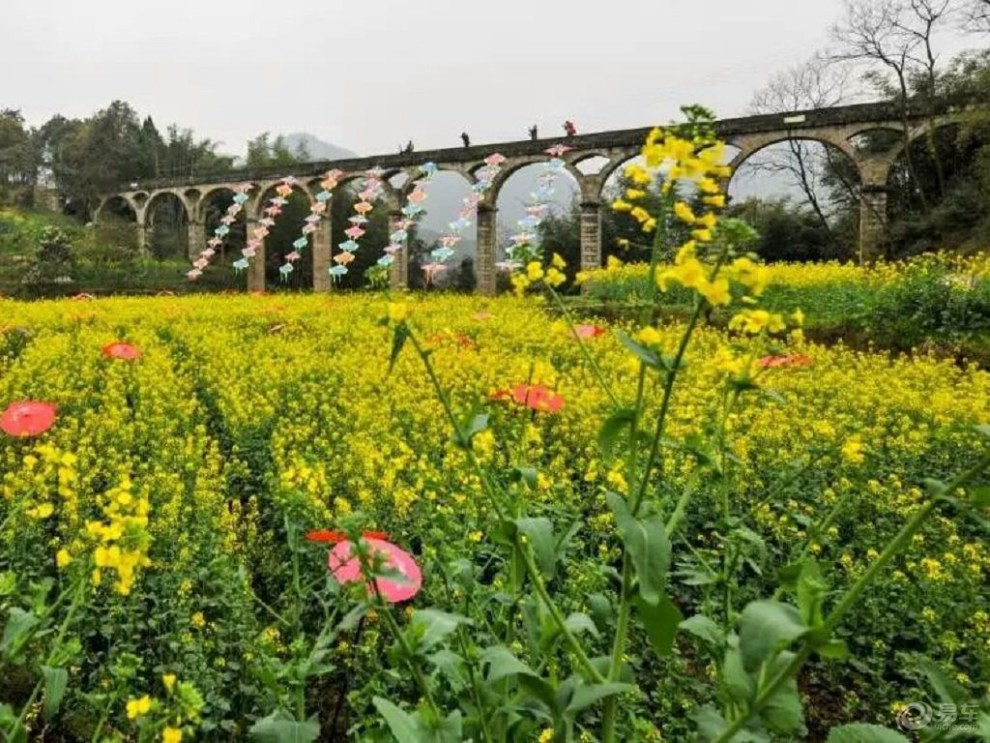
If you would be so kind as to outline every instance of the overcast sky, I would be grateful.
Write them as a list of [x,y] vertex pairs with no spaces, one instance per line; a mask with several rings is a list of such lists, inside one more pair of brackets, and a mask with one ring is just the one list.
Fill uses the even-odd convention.
[[475,143],[522,138],[533,122],[545,133],[558,132],[564,119],[573,119],[581,132],[641,126],[670,120],[683,102],[701,102],[723,116],[742,114],[752,94],[773,71],[802,61],[827,41],[829,26],[839,14],[840,0],[504,0],[480,3],[465,0],[275,1],[4,0],[0,22],[0,107],[18,107],[35,126],[56,113],[83,118],[117,98],[130,102],[142,116],[150,113],[161,128],[173,121],[221,142],[226,152],[240,153],[247,139],[263,130],[286,133],[302,130],[365,155],[391,151],[411,137],[419,149],[459,145],[459,133],[466,129]]

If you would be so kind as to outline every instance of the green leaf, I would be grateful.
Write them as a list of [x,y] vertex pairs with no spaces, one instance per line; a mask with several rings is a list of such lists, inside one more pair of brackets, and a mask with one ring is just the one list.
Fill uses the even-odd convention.
[[43,700],[43,715],[45,720],[49,720],[58,712],[67,687],[69,675],[65,668],[52,668],[44,665],[41,667],[44,679]]
[[12,571],[0,572],[0,597],[13,594],[17,586],[16,574]]
[[486,683],[493,684],[511,676],[530,676],[534,678],[539,678],[538,674],[527,665],[516,657],[508,648],[501,646],[493,646],[483,652],[481,658],[483,665],[487,666]]
[[876,725],[859,723],[845,725],[831,729],[827,739],[827,743],[909,743],[909,739],[894,730]]
[[612,682],[599,684],[578,684],[564,712],[572,716],[584,709],[602,700],[615,695],[636,690],[636,685],[621,683]]
[[978,508],[986,508],[990,507],[990,486],[979,486],[968,490],[968,502]]
[[967,702],[969,696],[965,688],[953,679],[936,663],[928,658],[922,658],[919,665],[928,682],[941,702],[961,706]]
[[700,740],[705,741],[712,741],[717,739],[729,725],[719,711],[713,706],[709,704],[696,709],[692,714],[692,718],[697,727]]
[[400,743],[417,743],[421,738],[421,729],[417,718],[406,712],[388,700],[375,696],[373,702],[376,708],[385,720],[391,732]]
[[555,573],[556,557],[556,543],[553,531],[553,524],[549,519],[541,517],[529,517],[514,520],[520,532],[526,536],[529,545],[533,551],[536,563],[547,580],[552,579]]
[[40,621],[35,614],[25,611],[19,607],[11,607],[8,611],[8,618],[4,628],[3,638],[0,642],[0,654],[11,661],[17,660],[14,656],[19,654],[19,650],[27,641],[35,628],[39,625]]
[[435,731],[433,739],[441,743],[462,743],[465,739],[462,732],[462,715],[460,710],[455,710],[442,721]]
[[[693,713],[692,717],[698,729],[699,739],[703,741],[714,741],[724,732],[728,725],[720,712],[711,705],[704,705]],[[771,739],[762,733],[746,730],[741,730],[732,737],[731,743],[770,743]]]
[[408,326],[404,323],[400,323],[395,329],[390,357],[389,361],[388,372],[391,373],[397,361],[406,342],[410,336],[410,332]]
[[831,640],[815,646],[815,650],[821,657],[826,659],[841,660],[847,659],[850,655],[849,647],[844,640]]
[[547,709],[553,712],[557,711],[556,695],[552,686],[545,680],[535,675],[518,675],[518,681],[521,688],[528,696],[543,703]]
[[808,626],[813,628],[821,626],[824,621],[822,608],[828,585],[822,576],[820,569],[816,561],[809,559],[804,562],[797,583],[797,600],[802,622]]
[[642,345],[623,332],[618,331],[614,334],[622,344],[647,366],[662,371],[666,371],[666,366],[660,356],[652,350]]
[[587,596],[587,603],[591,616],[597,627],[601,630],[607,627],[613,615],[612,605],[608,599],[602,593],[595,593]]
[[734,701],[741,704],[749,704],[755,694],[756,686],[754,679],[743,667],[742,657],[738,645],[738,637],[732,636],[729,646],[726,651],[721,671],[722,680],[726,690]]
[[614,513],[618,530],[633,564],[638,581],[640,595],[646,603],[652,606],[658,605],[664,594],[664,587],[671,560],[671,546],[662,520],[657,514],[644,518],[637,518],[632,515],[624,498],[615,493],[606,494],[606,499]]
[[538,473],[536,469],[531,467],[513,467],[510,471],[510,480],[513,482],[523,482],[534,490],[538,487]]
[[0,732],[4,743],[27,743],[27,731],[23,724],[18,722],[18,716],[12,708],[7,704],[0,704]]
[[744,668],[749,672],[755,671],[762,663],[768,660],[778,651],[789,645],[810,629],[803,622],[799,611],[792,606],[775,601],[754,601],[746,606],[739,620],[739,647]]
[[567,628],[573,635],[578,635],[582,632],[587,632],[597,639],[599,636],[599,630],[591,617],[583,613],[576,612],[571,614],[566,618],[564,623]]
[[433,609],[414,610],[410,623],[410,629],[416,649],[421,653],[434,647],[455,631],[459,626],[472,623],[470,619],[462,615],[445,612]]
[[725,639],[724,633],[721,627],[712,620],[704,615],[699,614],[691,617],[680,622],[679,627],[686,632],[693,635],[701,640],[712,648],[718,648],[724,645]]
[[257,721],[249,730],[249,738],[260,743],[312,743],[319,738],[320,730],[319,724],[314,717],[303,722],[299,722],[279,709],[268,716]]
[[440,675],[446,679],[455,693],[459,692],[468,686],[469,680],[464,659],[459,655],[447,648],[444,648],[428,656],[427,660],[435,666]]
[[[760,716],[766,726],[775,732],[784,735],[791,736],[803,728],[804,722],[803,709],[797,685],[796,678],[792,676],[778,688],[761,712]],[[794,658],[794,654],[789,652],[782,652],[770,665],[770,671],[767,677],[774,678]]]
[[598,446],[604,459],[609,460],[613,457],[617,441],[622,434],[629,429],[636,415],[636,410],[632,408],[621,408],[616,410],[602,423],[598,436]]
[[456,430],[452,436],[452,441],[458,446],[465,449],[469,448],[473,437],[480,433],[488,428],[489,418],[488,414],[473,414],[468,421],[459,423],[459,434]]
[[974,430],[984,436],[990,439],[990,424],[979,424],[981,425],[974,426]]
[[652,606],[639,597],[636,604],[638,614],[644,626],[651,644],[659,657],[666,657],[671,654],[676,633],[679,626],[683,619],[683,615],[677,605],[672,602],[668,596],[664,595],[658,605]]

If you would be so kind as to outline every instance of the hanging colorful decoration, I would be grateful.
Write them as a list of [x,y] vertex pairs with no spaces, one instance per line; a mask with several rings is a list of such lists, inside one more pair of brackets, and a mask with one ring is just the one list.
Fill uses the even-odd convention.
[[359,201],[353,206],[355,214],[348,218],[351,226],[344,231],[349,240],[338,244],[341,252],[333,256],[331,260],[336,264],[328,270],[331,276],[335,282],[342,276],[348,274],[348,266],[355,258],[354,254],[360,246],[358,241],[365,233],[364,225],[368,222],[367,214],[373,210],[375,202],[381,197],[384,189],[383,179],[384,171],[377,167],[366,171],[365,178],[361,191],[358,195]]
[[263,216],[249,236],[245,247],[242,251],[242,258],[232,264],[235,270],[239,271],[248,268],[251,259],[257,255],[257,251],[262,248],[265,239],[274,225],[277,217],[281,214],[293,190],[296,180],[292,175],[282,179],[280,183],[275,190],[277,195],[268,200],[268,205],[263,211]]
[[278,269],[283,280],[287,279],[294,269],[294,264],[301,259],[301,251],[309,247],[310,235],[316,232],[321,221],[325,218],[330,219],[329,203],[334,189],[343,175],[343,171],[335,169],[326,173],[320,184],[322,190],[317,194],[310,208],[310,214],[305,218],[300,237],[293,242],[293,250],[285,256],[285,263]]
[[561,156],[572,148],[558,143],[545,151],[550,158],[542,167],[542,171],[537,179],[537,187],[530,195],[530,200],[525,209],[527,215],[517,222],[519,230],[508,239],[510,243],[506,249],[506,260],[496,263],[497,268],[507,271],[514,271],[519,269],[530,260],[540,259],[538,227],[550,212],[550,201],[555,192],[555,181],[560,172],[567,166]]
[[377,262],[380,267],[387,268],[395,264],[396,256],[408,245],[409,231],[422,217],[425,212],[424,202],[428,199],[428,188],[431,181],[438,172],[438,168],[434,162],[428,162],[419,167],[421,177],[413,182],[414,187],[407,197],[407,203],[401,210],[402,216],[392,222],[390,226],[389,244],[384,250],[384,254]]
[[463,205],[456,221],[449,223],[447,232],[438,239],[439,246],[430,253],[432,260],[421,266],[428,286],[436,276],[447,268],[446,261],[455,254],[454,247],[463,240],[464,232],[472,225],[472,221],[476,216],[478,208],[486,193],[490,190],[506,158],[497,152],[485,158],[484,164],[475,174],[476,180],[471,188],[471,192],[462,201]]
[[206,246],[200,253],[191,270],[186,275],[191,280],[197,279],[224,243],[245,204],[249,199],[248,193],[253,186],[247,183],[234,186],[234,196],[233,201],[228,207],[225,214],[221,219],[219,224],[215,229],[213,235],[207,242]]

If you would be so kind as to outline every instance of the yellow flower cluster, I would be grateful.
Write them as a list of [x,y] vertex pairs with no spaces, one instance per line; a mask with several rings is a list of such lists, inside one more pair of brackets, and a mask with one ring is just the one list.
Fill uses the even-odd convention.
[[[571,333],[550,331],[551,321],[540,307],[519,298],[407,297],[398,311],[377,295],[210,297],[99,300],[84,306],[69,302],[2,303],[4,322],[34,330],[34,340],[16,356],[0,355],[0,399],[47,399],[59,403],[58,423],[34,445],[0,437],[0,553],[14,561],[22,554],[46,554],[48,561],[13,566],[54,576],[89,566],[116,574],[117,591],[138,593],[161,576],[175,589],[157,599],[205,654],[220,612],[196,601],[203,565],[220,550],[235,554],[252,569],[270,557],[273,536],[262,513],[289,501],[302,505],[315,528],[334,528],[340,516],[358,508],[399,545],[420,538],[425,563],[441,549],[474,546],[490,523],[481,484],[459,449],[446,445],[451,433],[416,354],[404,353],[389,376],[390,331],[379,318],[407,319],[421,338],[444,332],[472,343],[437,343],[430,357],[458,412],[481,403],[499,429],[519,432],[511,455],[536,466],[539,480],[527,496],[538,504],[578,504],[591,510],[588,549],[609,555],[611,528],[604,493],[629,488],[625,474],[603,456],[596,442],[602,419],[613,408],[582,356],[592,354],[619,400],[634,399],[638,378],[614,329],[636,336],[643,345],[670,352],[683,330],[679,324],[639,330],[625,323],[579,345]],[[990,376],[927,357],[891,357],[799,342],[793,348],[812,363],[760,370],[760,384],[776,392],[780,403],[747,398],[725,422],[741,489],[733,495],[740,512],[752,506],[755,522],[773,546],[801,544],[809,529],[842,502],[834,532],[815,535],[815,551],[837,585],[870,563],[871,552],[924,501],[918,485],[927,474],[956,471],[974,452],[970,424],[983,423],[990,406]],[[938,595],[927,603],[945,634],[944,646],[965,642],[975,664],[990,669],[980,597],[971,590],[990,574],[990,549],[964,520],[935,519],[898,566],[903,581],[938,580]],[[687,440],[712,416],[725,375],[754,374],[754,362],[782,343],[767,334],[802,320],[747,307],[738,324],[756,335],[701,328],[688,351],[666,431],[671,442]],[[508,401],[488,401],[489,393],[528,383],[543,385],[565,400],[559,413],[524,416]],[[780,270],[740,258],[723,266],[730,285],[758,297]],[[697,460],[673,445],[662,450],[665,486],[675,491],[700,477]],[[762,502],[796,462],[818,448],[831,452],[791,494]],[[108,364],[98,352],[123,329],[143,352],[136,364]],[[473,448],[486,462],[511,464],[504,443],[490,431],[474,437]],[[254,648],[279,637],[257,630],[244,642]],[[864,633],[884,633],[893,620],[884,612]],[[42,521],[26,512],[43,503],[53,508]],[[142,697],[134,698],[134,715],[149,714]],[[676,267],[689,266],[693,251],[684,248]],[[117,592],[107,592],[100,602],[125,602]],[[684,267],[677,281],[700,275]],[[161,648],[141,647],[151,658]]]
[[147,554],[151,539],[147,531],[150,504],[147,495],[133,495],[133,482],[126,473],[118,486],[107,491],[101,499],[105,504],[102,509],[106,521],[91,520],[86,525],[87,534],[98,543],[92,554],[95,566],[92,575],[92,583],[100,586],[103,569],[113,569],[117,574],[116,591],[122,595],[128,595],[131,591],[137,569],[147,567],[151,564]]
[[531,261],[526,264],[523,271],[515,272],[510,279],[512,285],[517,295],[522,296],[528,288],[543,283],[552,288],[557,288],[567,281],[564,271],[567,262],[558,254],[554,252],[549,266],[545,267],[538,261]]

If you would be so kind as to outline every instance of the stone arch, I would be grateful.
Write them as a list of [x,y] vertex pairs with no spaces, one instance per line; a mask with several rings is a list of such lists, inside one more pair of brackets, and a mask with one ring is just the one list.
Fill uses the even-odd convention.
[[123,218],[130,217],[129,221],[137,223],[140,210],[139,206],[127,195],[123,194],[115,194],[104,199],[97,208],[94,214],[93,220],[96,225],[109,217]]
[[[195,255],[205,247],[206,240],[212,237],[233,200],[235,192],[230,184],[205,188],[196,206],[196,218],[193,223],[195,228],[190,231],[190,253]],[[246,245],[247,233],[247,215],[242,210],[235,223],[231,225],[229,234],[225,237],[212,262],[217,265],[226,266],[241,257],[241,252]]]
[[[518,156],[507,159],[492,184],[491,188],[484,201],[491,206],[496,206],[502,188],[506,182],[520,171],[533,165],[537,165],[547,162],[550,157],[542,153],[537,155]],[[580,185],[585,177],[573,165],[565,159],[563,168],[569,173],[580,190]]]
[[[937,137],[940,132],[950,129],[957,129],[961,126],[961,122],[953,118],[943,117],[931,126],[927,121],[908,129],[907,136],[907,146],[912,148],[919,144],[923,138],[928,136],[930,132],[934,132]],[[898,130],[900,138],[885,155],[891,166],[904,155],[905,145],[903,130]]]
[[170,190],[153,192],[144,207],[145,219],[145,227],[147,231],[147,246],[153,257],[160,259],[185,257],[189,252],[189,225],[191,221],[191,210],[187,202],[180,194]]
[[[393,169],[382,173],[383,196],[374,203],[373,210],[365,215],[369,221],[363,228],[367,233],[358,240],[359,248],[354,254],[355,261],[347,266],[348,273],[336,279],[334,286],[345,289],[360,288],[365,285],[365,274],[382,256],[387,242],[392,215],[399,207],[399,197],[396,189],[388,183],[389,172],[393,174],[403,169]],[[335,257],[341,253],[340,245],[349,239],[344,232],[352,226],[348,220],[355,215],[353,205],[359,201],[358,195],[367,177],[367,170],[347,171],[340,176],[329,203],[330,218],[326,226],[327,231],[326,268],[321,270],[329,271],[330,266],[335,264],[331,258],[331,254]]]
[[[499,174],[486,201],[496,208],[498,215],[494,256],[496,262],[503,260],[507,254],[507,249],[512,243],[511,236],[521,229],[528,229],[517,223],[528,218],[526,210],[538,174],[536,169],[548,161],[548,155],[543,154],[535,156],[512,158]],[[555,194],[550,198],[551,212],[557,215],[565,214],[583,201],[581,188],[584,178],[573,165],[564,160],[564,165],[555,182]],[[567,243],[561,250],[569,264],[573,266],[580,264],[580,246]],[[519,185],[511,186],[514,182]]]
[[[757,199],[763,205],[751,204],[744,208],[757,210],[753,215],[772,214],[777,230],[766,230],[760,250],[768,260],[847,259],[855,254],[863,227],[862,206],[864,202],[864,161],[844,135],[841,139],[844,146],[838,146],[836,137],[801,131],[782,136],[767,135],[741,142],[742,149],[733,159],[732,173],[726,184],[726,192],[735,203]],[[870,230],[885,219],[884,205],[873,199],[870,206],[879,212],[871,217]],[[777,201],[800,205],[800,210],[782,209],[778,212],[767,212]]]
[[858,160],[856,151],[850,142],[844,137],[832,136],[826,133],[817,133],[813,131],[801,132],[775,132],[753,135],[744,135],[737,137],[730,137],[725,144],[739,148],[739,153],[727,163],[734,171],[755,155],[769,147],[777,144],[796,141],[808,141],[817,142],[825,146],[830,146],[842,152],[854,162]]
[[[868,142],[864,139],[872,135],[881,134],[885,135],[883,139],[889,144],[882,150],[882,154],[887,154],[903,140],[903,127],[885,124],[883,125],[866,125],[852,129],[845,138],[852,146],[855,152],[861,155],[865,153],[870,155],[872,150],[868,147]],[[872,154],[881,154],[878,148]]]
[[93,221],[101,243],[113,246],[120,246],[127,249],[140,251],[144,249],[146,235],[143,223],[144,212],[128,194],[116,194],[105,199],[96,210]]
[[609,182],[619,169],[641,157],[641,146],[635,146],[621,151],[612,153],[610,157],[610,162],[598,173],[599,185],[598,194],[599,198],[604,198],[605,191]]
[[[895,219],[914,213],[933,209],[951,189],[952,184],[959,173],[968,169],[979,146],[978,140],[960,141],[957,135],[963,121],[943,116],[932,124],[924,122],[909,129],[907,144],[899,142],[886,157],[887,170],[882,184],[888,195],[890,216]],[[919,234],[917,246],[932,250],[944,247],[932,239]],[[967,219],[961,215],[955,219]],[[934,144],[935,154],[930,150]]]
[[582,152],[579,156],[567,159],[584,178],[596,177],[611,164],[612,158],[607,154],[596,152]]
[[[254,183],[256,192],[253,198],[246,203],[250,205],[249,214],[253,217],[260,218],[268,200],[273,193],[275,188],[281,184],[282,179],[258,181]],[[307,179],[301,178],[296,180],[293,186],[294,191],[299,191],[311,202],[316,199]]]
[[[200,222],[205,222],[211,209],[216,210],[218,198],[221,194],[229,194],[229,202],[223,205],[223,210],[233,202],[233,197],[235,193],[233,184],[209,185],[203,188],[198,199],[193,204],[192,214],[194,215],[193,221]],[[249,200],[245,205],[245,211],[249,211],[254,200]],[[253,186],[252,191],[257,190]]]
[[[464,201],[471,192],[472,184],[477,181],[465,169],[451,165],[441,165],[430,183],[428,200],[423,204],[425,211],[419,221],[418,238],[423,242],[424,254],[404,256],[405,262],[397,267],[396,281],[401,286],[425,288],[426,276],[418,270],[419,265],[431,261],[429,251],[439,248],[438,238],[451,232],[449,225],[459,218],[459,213],[466,205]],[[478,222],[483,216],[477,214],[469,220],[473,223],[462,234],[463,240],[453,248],[456,254],[447,260],[448,269],[431,279],[431,285],[465,291],[475,290],[478,286]],[[415,173],[404,185],[400,196],[403,207],[409,202],[408,196],[415,188],[415,181],[419,173],[417,168]],[[436,206],[439,201],[448,207],[444,211]]]
[[[301,259],[293,264],[294,270],[284,278],[279,269],[286,263],[286,256],[294,250],[293,242],[301,237],[305,218],[309,213],[314,197],[307,184],[301,179],[292,185],[293,191],[289,196],[281,214],[276,218],[264,243],[264,248],[255,260],[258,265],[252,267],[260,273],[253,283],[259,284],[262,261],[264,272],[264,289],[269,290],[283,290],[298,291],[311,288],[314,282],[314,264],[312,240],[308,249],[301,252]],[[266,203],[281,183],[281,179],[264,183],[259,186],[257,197],[251,203],[255,204],[253,216],[261,220]]]

